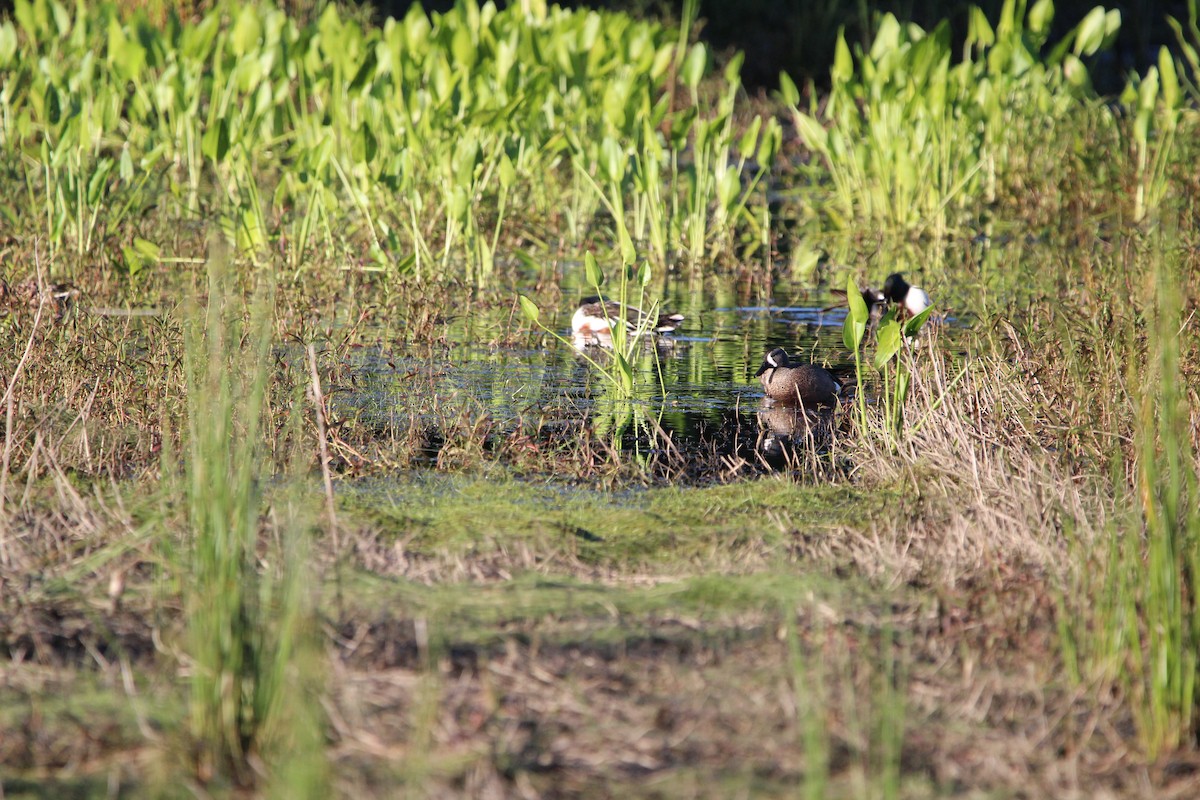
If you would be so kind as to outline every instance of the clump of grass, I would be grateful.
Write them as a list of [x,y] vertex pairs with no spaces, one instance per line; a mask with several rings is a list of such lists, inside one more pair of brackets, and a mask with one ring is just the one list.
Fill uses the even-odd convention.
[[1133,441],[1128,449],[1119,440],[1111,443],[1110,461],[1125,466],[1112,472],[1118,512],[1109,524],[1090,536],[1077,534],[1076,565],[1070,577],[1068,598],[1081,597],[1085,601],[1063,600],[1063,650],[1073,673],[1081,680],[1099,679],[1117,686],[1128,699],[1142,744],[1151,759],[1191,741],[1200,727],[1196,699],[1200,643],[1200,504],[1194,398],[1183,383],[1184,358],[1195,358],[1195,351],[1181,346],[1182,332],[1188,328],[1178,287],[1187,284],[1177,251],[1167,239],[1150,247],[1151,266],[1150,309],[1143,333],[1131,328],[1116,345],[1132,355],[1126,378],[1132,392],[1130,415]]
[[275,565],[259,567],[259,528],[264,509],[265,480],[262,428],[270,361],[270,293],[260,296],[244,325],[223,252],[209,259],[207,309],[191,311],[184,327],[184,353],[188,406],[184,459],[188,536],[180,564],[186,575],[184,596],[191,678],[190,724],[196,747],[197,775],[204,781],[222,778],[244,785],[255,782],[257,764],[269,764],[284,742],[300,740],[320,722],[310,717],[299,727],[285,728],[285,722],[301,715],[306,703],[290,697],[297,683],[307,682],[297,657],[304,658],[305,638],[311,607],[297,530],[285,530],[285,543]]

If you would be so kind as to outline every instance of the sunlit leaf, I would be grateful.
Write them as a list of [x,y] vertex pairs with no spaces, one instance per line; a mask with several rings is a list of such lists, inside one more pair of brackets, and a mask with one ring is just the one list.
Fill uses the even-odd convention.
[[847,289],[848,312],[843,327],[843,342],[850,351],[857,351],[865,335],[866,327],[869,317],[869,312],[858,288],[853,274],[848,276]]
[[230,146],[229,126],[226,118],[216,119],[215,124],[210,124],[204,133],[201,142],[201,153],[214,163],[219,163],[223,161]]
[[697,88],[704,74],[707,63],[707,48],[701,43],[695,43],[689,51],[682,68],[681,76],[685,85],[693,91]]
[[1164,46],[1159,51],[1158,65],[1161,84],[1161,93],[1164,105],[1168,111],[1172,111],[1178,107],[1180,96],[1180,87],[1174,60],[1168,48]]
[[516,180],[516,170],[511,159],[506,154],[502,154],[500,160],[498,167],[498,172],[501,188],[506,191],[513,185]]
[[900,324],[893,318],[881,321],[877,331],[876,340],[876,346],[874,362],[877,369],[882,369],[895,355],[901,348],[903,340]]
[[738,145],[738,153],[741,158],[748,159],[753,155],[760,131],[762,122],[762,116],[755,116],[740,138]]
[[604,284],[604,276],[591,251],[584,253],[585,277],[590,286],[599,288]]
[[536,304],[525,295],[518,295],[519,301],[524,316],[528,322],[536,324],[539,319],[540,313]]
[[794,123],[801,138],[805,145],[811,149],[819,151],[827,151],[829,134],[818,120],[803,112],[794,111],[793,116]]
[[637,282],[643,287],[649,284],[651,280],[651,268],[649,262],[643,261],[638,269],[637,278]]
[[775,117],[769,117],[756,157],[760,168],[769,169],[774,163],[782,143],[782,128]]
[[925,324],[933,312],[934,307],[930,306],[906,321],[904,325],[904,337],[909,338],[915,336]]
[[229,41],[233,52],[239,56],[243,56],[259,46],[262,31],[257,7],[252,4],[245,4],[242,8],[233,27]]
[[15,29],[10,20],[7,19],[0,22],[0,67],[6,67],[12,62],[17,51],[18,43],[17,34]]
[[780,95],[785,106],[796,107],[800,100],[800,93],[794,82],[786,72],[780,72],[779,80],[780,84]]
[[834,62],[830,73],[832,81],[836,84],[848,82],[853,75],[853,60],[845,40],[844,33],[840,32],[835,48]]

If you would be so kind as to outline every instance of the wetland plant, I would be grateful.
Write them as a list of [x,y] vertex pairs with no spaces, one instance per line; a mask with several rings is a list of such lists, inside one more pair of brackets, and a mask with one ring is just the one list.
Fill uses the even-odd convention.
[[[310,682],[312,661],[306,653],[311,608],[298,523],[284,524],[282,549],[264,559],[275,564],[260,569],[258,546],[261,519],[265,512],[262,431],[267,382],[270,371],[270,296],[259,297],[247,328],[241,322],[224,258],[218,255],[210,260],[206,311],[193,310],[186,321],[184,355],[188,404],[184,460],[189,546],[183,549],[184,599],[191,689],[190,716],[197,772],[202,781],[218,777],[246,785],[256,780],[254,762],[297,748],[313,751],[321,746],[320,736],[308,736],[321,723],[308,702],[284,703],[286,687]],[[284,758],[285,772],[317,776]]]
[[[880,398],[884,422],[884,430],[889,437],[900,437],[904,429],[903,410],[911,382],[911,361],[907,357],[906,349],[923,327],[933,310],[932,306],[905,320],[898,319],[899,306],[893,305],[882,317],[876,330],[876,343],[873,363],[880,376]],[[857,386],[856,401],[860,430],[868,430],[868,416],[865,396],[863,392],[863,362],[862,351],[870,320],[870,311],[854,278],[851,274],[846,289],[849,310],[843,326],[843,343],[854,354]]]
[[955,62],[948,20],[929,31],[886,14],[881,19],[870,48],[855,47],[853,54],[843,35],[839,38],[830,74],[832,88],[822,111],[814,105],[804,112],[797,107],[801,94],[786,75],[780,77],[782,93],[805,145],[821,157],[832,201],[828,218],[836,228],[869,224],[889,231],[943,236],[978,213],[980,198],[992,203],[1004,178],[1026,169],[1031,131],[1049,131],[1093,96],[1082,59],[1110,46],[1120,25],[1120,11],[1095,8],[1060,42],[1044,51],[1055,9],[1051,0],[1039,0],[1029,8],[1025,0],[1005,0],[995,28],[978,7],[971,7],[961,59]]
[[1066,621],[1060,633],[1065,660],[1079,679],[1086,681],[1098,676],[1116,685],[1129,698],[1142,744],[1151,758],[1195,740],[1200,724],[1196,701],[1197,681],[1200,676],[1200,492],[1193,392],[1189,392],[1183,376],[1194,368],[1184,357],[1195,359],[1195,350],[1183,333],[1190,323],[1184,317],[1179,288],[1185,281],[1183,269],[1160,246],[1154,256],[1151,313],[1143,332],[1131,327],[1112,346],[1125,349],[1129,362],[1122,384],[1133,387],[1132,410],[1134,414],[1128,485],[1123,474],[1114,490],[1124,493],[1119,504],[1127,510],[1099,531],[1094,542],[1077,540],[1071,549],[1076,558],[1071,595],[1084,598],[1074,606],[1064,598]]
[[614,296],[604,292],[605,275],[590,252],[584,258],[585,275],[589,285],[599,299],[596,304],[605,318],[609,332],[601,341],[608,347],[598,348],[589,346],[587,340],[578,336],[572,341],[542,322],[539,307],[525,295],[518,295],[523,314],[528,321],[563,344],[577,349],[581,357],[603,378],[604,388],[598,403],[594,427],[597,432],[610,435],[613,454],[619,451],[619,441],[631,424],[655,438],[662,429],[659,418],[654,418],[637,398],[638,388],[649,384],[655,387],[660,398],[665,398],[666,394],[658,348],[656,325],[659,310],[657,300],[646,307],[646,288],[651,279],[651,266],[645,261],[636,269],[628,264],[619,269],[620,278]]
[[[712,109],[701,90],[711,58],[704,43],[688,44],[695,2],[678,30],[608,12],[461,0],[445,13],[428,14],[415,3],[403,18],[368,27],[332,2],[306,18],[294,17],[266,0],[243,4],[219,0],[190,23],[169,12],[164,25],[117,5],[63,4],[57,0],[18,0],[11,19],[0,19],[0,136],[5,162],[26,197],[3,212],[15,230],[44,235],[53,253],[70,252],[81,265],[86,254],[111,247],[114,263],[133,274],[179,250],[179,220],[216,218],[228,241],[260,258],[275,247],[297,273],[316,255],[355,262],[362,270],[427,278],[455,271],[478,285],[490,281],[498,251],[511,242],[515,208],[520,228],[568,209],[566,226],[577,243],[585,237],[598,206],[579,170],[606,184],[606,206],[617,220],[627,215],[659,267],[685,249],[693,260],[730,246],[732,229],[756,217],[746,209],[779,146],[782,131],[771,119],[735,142],[734,103],[740,89],[737,58],[716,77],[719,100]],[[757,175],[743,182],[760,131]]]

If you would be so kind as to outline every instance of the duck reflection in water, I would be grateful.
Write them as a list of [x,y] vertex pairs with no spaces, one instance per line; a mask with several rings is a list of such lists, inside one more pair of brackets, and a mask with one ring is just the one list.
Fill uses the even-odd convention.
[[759,432],[755,450],[774,468],[796,462],[798,456],[823,452],[830,448],[836,427],[836,417],[834,408],[807,409],[802,406],[782,403],[764,397],[758,412]]

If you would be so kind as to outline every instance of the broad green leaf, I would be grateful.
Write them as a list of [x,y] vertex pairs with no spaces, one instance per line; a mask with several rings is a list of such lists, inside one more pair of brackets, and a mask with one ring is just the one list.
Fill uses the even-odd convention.
[[507,190],[513,185],[516,180],[516,170],[511,160],[507,154],[502,154],[498,166],[498,173],[500,184],[502,190]]
[[930,306],[918,314],[907,320],[904,325],[904,335],[906,339],[915,336],[924,325],[933,312],[934,307]]
[[617,225],[618,243],[621,253],[623,264],[633,264],[636,260],[637,256],[637,252],[627,228],[620,220],[617,220]]
[[235,23],[229,39],[232,51],[236,55],[240,57],[252,52],[259,47],[262,30],[257,7],[253,4],[245,4],[242,9]]
[[1030,33],[1042,40],[1049,32],[1054,16],[1054,5],[1053,0],[1038,0],[1028,12],[1028,26]]
[[653,63],[650,70],[650,77],[656,81],[666,72],[674,58],[674,47],[670,44],[661,46],[656,52]]
[[797,110],[793,110],[793,120],[799,134],[806,147],[817,152],[828,153],[828,147],[829,135],[827,130],[821,125],[819,121],[805,113]]
[[831,71],[831,78],[834,85],[848,82],[853,76],[853,60],[844,36],[844,31],[839,31],[838,39],[835,48],[834,62]]
[[12,61],[17,51],[18,43],[17,34],[15,28],[10,20],[4,20],[0,25],[0,67],[7,67]]
[[649,284],[651,279],[651,268],[648,261],[643,261],[638,270],[637,279],[638,283],[643,287]]
[[612,137],[605,137],[600,146],[600,165],[606,180],[613,184],[619,184],[623,181],[625,173],[625,156],[618,142]]
[[780,94],[784,104],[789,107],[794,107],[798,105],[800,98],[800,93],[794,82],[786,72],[780,72],[779,80],[780,82]]
[[753,155],[760,131],[762,122],[762,117],[756,115],[741,137],[738,146],[738,153],[741,158],[748,159]]
[[881,322],[877,331],[875,356],[874,361],[876,369],[882,369],[895,355],[900,350],[903,340],[900,324],[892,317]]
[[738,50],[726,65],[723,73],[726,83],[731,86],[735,86],[740,84],[740,70],[745,58],[744,51]]
[[229,149],[230,145],[229,126],[226,118],[223,117],[208,126],[203,135],[201,142],[201,153],[215,164],[221,163]]
[[539,321],[540,311],[534,302],[524,295],[519,295],[519,301],[523,314],[528,321],[535,324]]
[[869,312],[858,288],[854,276],[850,274],[847,281],[847,290],[848,313],[843,326],[843,341],[848,350],[857,352],[865,334],[866,326],[869,319]]
[[773,165],[782,143],[782,129],[779,123],[774,117],[769,117],[766,129],[761,141],[756,157],[760,168],[768,169]]
[[976,6],[971,6],[968,16],[968,23],[967,44],[985,48],[991,47],[995,42],[995,34],[984,11]]
[[622,388],[627,392],[632,390],[633,382],[633,369],[629,361],[622,352],[618,351],[613,352],[613,357]]
[[707,63],[707,48],[701,43],[697,43],[690,49],[682,68],[682,79],[688,88],[695,91],[703,77]]
[[591,251],[584,253],[585,278],[592,287],[600,288],[604,282],[604,276]]
[[1175,110],[1178,106],[1180,95],[1178,78],[1174,60],[1168,48],[1164,46],[1160,48],[1158,62],[1161,84],[1161,93],[1164,104],[1169,112]]
[[1102,6],[1097,6],[1090,11],[1076,28],[1073,51],[1076,56],[1089,56],[1109,46],[1119,30],[1121,22],[1121,15],[1119,10],[1106,11]]
[[156,261],[160,259],[161,253],[161,248],[156,244],[146,239],[134,237],[133,245],[134,249],[141,255],[147,259]]

